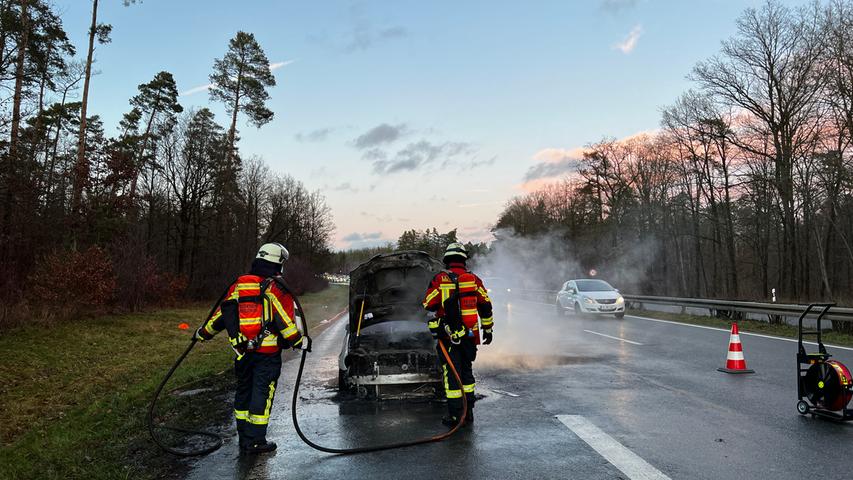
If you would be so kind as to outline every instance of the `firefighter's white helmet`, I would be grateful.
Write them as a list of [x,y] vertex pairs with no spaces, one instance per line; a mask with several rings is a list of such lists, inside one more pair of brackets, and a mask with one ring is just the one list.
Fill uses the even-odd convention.
[[265,260],[274,263],[283,265],[289,259],[289,252],[284,246],[279,243],[267,243],[261,246],[256,256],[256,258]]
[[446,248],[443,258],[445,262],[452,257],[458,257],[464,260],[467,260],[468,256],[467,250],[463,244],[459,243],[450,243]]

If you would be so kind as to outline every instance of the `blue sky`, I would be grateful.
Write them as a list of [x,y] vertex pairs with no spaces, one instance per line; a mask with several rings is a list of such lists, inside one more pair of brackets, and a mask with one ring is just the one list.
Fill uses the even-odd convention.
[[[292,2],[264,0],[227,1],[151,0],[124,8],[119,0],[103,0],[99,20],[113,25],[112,43],[96,48],[97,65],[90,96],[90,111],[101,115],[109,129],[116,126],[138,84],[149,81],[160,69],[174,73],[185,108],[211,106],[204,88],[214,59],[223,56],[229,39],[240,29],[254,33],[274,65],[278,85],[270,91],[275,120],[259,130],[240,121],[242,155],[259,155],[278,172],[290,174],[326,194],[337,224],[335,244],[339,249],[394,240],[405,228],[459,228],[462,240],[484,240],[507,199],[522,192],[528,170],[541,161],[606,137],[621,137],[657,128],[662,107],[671,103],[691,85],[685,78],[694,64],[718,51],[720,41],[734,33],[734,21],[745,7],[760,5],[760,0],[667,1],[663,0],[497,1]],[[67,31],[80,52],[84,52],[91,1],[68,0],[57,2]],[[212,105],[221,123],[228,123],[222,107]]]

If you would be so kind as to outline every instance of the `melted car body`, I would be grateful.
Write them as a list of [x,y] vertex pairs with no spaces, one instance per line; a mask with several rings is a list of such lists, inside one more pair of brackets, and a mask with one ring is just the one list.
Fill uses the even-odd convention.
[[428,317],[422,305],[424,292],[433,276],[443,268],[443,264],[423,252],[413,250],[378,255],[350,272],[349,320],[339,360],[339,389],[344,390],[355,389],[359,396],[373,396],[385,398],[434,395],[435,385],[441,381],[434,341],[427,327]]

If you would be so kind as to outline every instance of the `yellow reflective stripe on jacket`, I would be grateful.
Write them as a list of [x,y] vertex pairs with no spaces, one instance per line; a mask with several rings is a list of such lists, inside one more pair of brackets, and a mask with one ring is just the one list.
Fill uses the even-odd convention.
[[294,324],[293,320],[287,313],[278,299],[274,294],[267,292],[266,296],[271,302],[275,308],[277,312],[282,318],[285,324],[288,325]]
[[433,329],[435,329],[439,327],[440,325],[440,321],[437,319],[433,320],[430,320],[428,323],[428,328]]
[[475,307],[474,309],[463,309],[461,312],[462,315],[475,315],[479,312],[478,311]]
[[298,329],[296,325],[294,324],[295,325],[291,325],[282,332],[282,334],[285,338],[289,338],[298,333]]
[[476,288],[476,282],[472,281],[467,281],[469,282],[460,282],[459,284],[460,288]]
[[493,319],[494,318],[491,317],[487,318],[481,318],[481,323],[484,329],[485,328],[491,328],[493,324]]
[[248,411],[244,410],[234,410],[235,418],[238,420],[246,420],[250,417]]
[[481,287],[478,288],[478,292],[485,300],[486,301],[491,302],[489,297],[488,292],[485,288]]
[[221,317],[222,313],[221,312],[221,308],[218,308],[214,314],[206,324],[205,323],[204,329],[207,333],[212,335],[219,332],[213,327],[214,323],[217,319]]
[[471,384],[467,385],[463,385],[463,389],[462,390],[466,393],[473,393],[475,390],[475,384]]
[[424,302],[422,303],[425,309],[428,305],[440,292],[439,290],[435,289],[428,294]]
[[240,322],[239,322],[241,326],[248,325],[260,324],[262,320],[262,317],[258,316],[259,317],[241,318],[240,317]]

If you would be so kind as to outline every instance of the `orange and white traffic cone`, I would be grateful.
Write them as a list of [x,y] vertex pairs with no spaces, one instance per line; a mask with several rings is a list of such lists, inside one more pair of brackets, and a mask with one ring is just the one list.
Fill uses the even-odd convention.
[[725,368],[718,368],[718,371],[735,374],[754,373],[754,370],[747,368],[740,339],[738,327],[736,322],[732,322],[732,327],[726,363]]

